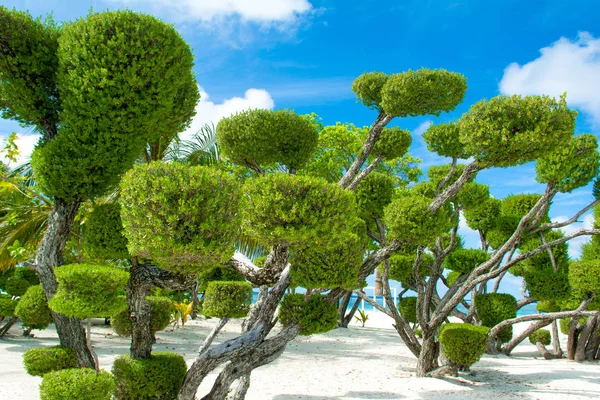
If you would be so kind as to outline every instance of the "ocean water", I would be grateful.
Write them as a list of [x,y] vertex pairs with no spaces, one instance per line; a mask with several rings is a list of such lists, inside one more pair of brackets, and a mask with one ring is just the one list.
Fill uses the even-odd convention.
[[[517,315],[518,316],[537,314],[536,305],[538,303],[532,303],[525,306],[518,310]],[[362,299],[360,304],[359,309],[366,311],[373,312],[380,312],[367,302]],[[383,296],[377,296],[376,302],[383,306],[385,303]],[[349,310],[353,305],[358,296],[353,295],[349,304]],[[468,311],[461,305],[459,305],[458,310],[462,312]],[[254,292],[253,303],[256,301],[258,292]],[[372,298],[374,296],[369,296]]]

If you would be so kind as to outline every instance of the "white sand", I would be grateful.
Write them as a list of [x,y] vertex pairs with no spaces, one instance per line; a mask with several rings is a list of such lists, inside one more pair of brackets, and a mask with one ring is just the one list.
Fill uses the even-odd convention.
[[[326,334],[298,338],[291,343],[281,357],[273,363],[255,370],[247,400],[326,399],[581,399],[600,398],[600,363],[579,364],[565,360],[544,360],[538,353],[536,348],[527,341],[515,349],[512,357],[484,355],[481,361],[472,367],[473,374],[457,378],[435,379],[414,377],[415,359],[391,327],[392,320],[382,313],[371,313],[365,329],[354,324],[350,329],[337,329]],[[22,355],[28,348],[57,345],[58,341],[53,326],[44,331],[34,331],[35,337],[21,337],[18,325],[0,343],[0,400],[37,399],[40,378],[27,375],[22,366]],[[174,351],[183,355],[190,364],[197,348],[217,320],[193,321],[184,328],[159,332],[155,351]],[[98,319],[93,329],[93,341],[100,358],[101,367],[109,370],[115,357],[128,351],[129,340],[118,336]],[[216,342],[236,336],[240,326],[239,321],[233,321],[226,327]],[[209,391],[216,374],[211,374],[200,388],[198,398]],[[516,326],[515,331],[523,330],[524,326]]]

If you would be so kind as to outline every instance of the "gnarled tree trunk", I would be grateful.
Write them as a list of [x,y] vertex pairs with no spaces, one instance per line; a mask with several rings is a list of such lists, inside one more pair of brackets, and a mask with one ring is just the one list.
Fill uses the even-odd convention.
[[[55,199],[53,210],[50,214],[47,229],[41,242],[36,255],[36,267],[43,290],[48,300],[52,298],[57,289],[57,283],[53,268],[63,265],[63,253],[76,215],[80,206],[80,201],[67,202],[60,199]],[[84,328],[80,320],[62,315],[57,313],[53,313],[53,318],[61,344],[74,349],[77,355],[79,367],[95,368],[94,359],[88,348]]]
[[150,358],[153,344],[153,336],[151,330],[151,306],[145,298],[151,286],[144,271],[147,266],[139,264],[135,259],[130,271],[130,278],[126,289],[129,315],[132,323],[132,337],[130,351],[131,359],[139,359]]
[[416,372],[417,377],[425,377],[432,371],[438,368],[439,343],[436,340],[436,335],[430,330],[423,329],[423,338],[417,363]]

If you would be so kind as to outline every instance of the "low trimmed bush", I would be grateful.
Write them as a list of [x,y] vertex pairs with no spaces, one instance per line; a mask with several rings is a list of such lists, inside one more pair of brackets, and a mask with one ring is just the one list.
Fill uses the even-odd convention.
[[[475,296],[475,306],[477,315],[482,322],[483,326],[490,328],[508,319],[515,318],[517,311],[517,301],[512,295],[499,293],[488,293]],[[496,338],[504,343],[509,342],[513,335],[513,327],[510,325],[499,332]]]
[[58,287],[57,291],[48,304],[52,310],[67,316],[82,319],[112,315],[122,311],[124,306],[118,295],[124,290],[129,278],[129,273],[121,269],[106,265],[76,264],[69,264],[55,269],[56,278],[58,282]]
[[568,298],[570,294],[569,275],[565,272],[560,270],[557,272],[550,270],[548,271],[540,270],[531,271],[525,270],[523,274],[526,286],[530,296],[538,300],[559,299],[563,299]]
[[450,253],[447,257],[445,261],[447,268],[455,272],[464,273],[468,274],[472,271],[479,265],[488,260],[489,256],[486,252],[476,249],[459,249]]
[[165,400],[176,399],[187,370],[187,366],[183,357],[179,354],[166,352],[154,352],[150,358],[144,359],[132,360],[129,354],[118,357],[113,364],[112,372],[116,385],[115,398],[119,400],[143,400],[158,399]]
[[[150,304],[150,328],[152,333],[163,330],[170,325],[173,308],[172,302],[167,296],[147,296],[146,299]],[[132,332],[132,323],[129,317],[129,311],[127,308],[120,312],[111,316],[110,321],[111,326],[119,336],[130,336]]]
[[417,317],[417,309],[416,311],[417,303],[417,297],[403,297],[398,304],[398,308],[402,316],[407,322],[414,323],[418,322]]
[[28,288],[27,292],[22,296],[15,309],[15,313],[21,320],[24,326],[34,329],[44,330],[52,321],[52,316],[51,311],[48,306],[47,299],[41,285],[36,285]]
[[87,368],[75,368],[50,372],[44,375],[42,382],[39,389],[41,400],[111,400],[115,387],[115,383],[110,373],[101,370],[98,376],[95,370]]
[[209,283],[206,290],[203,299],[202,312],[205,316],[220,318],[226,317],[235,318],[243,318],[248,314],[252,300],[253,293],[252,288],[252,284],[248,282],[222,281],[214,281]]
[[337,306],[326,301],[325,297],[319,294],[315,295],[311,295],[307,302],[304,294],[286,294],[280,304],[278,314],[279,320],[284,326],[290,323],[297,323],[300,327],[300,335],[309,335],[326,332],[334,329],[337,325]]
[[533,344],[537,344],[535,343],[539,342],[544,345],[547,346],[551,344],[551,333],[549,330],[543,329],[538,329],[529,335],[529,341]]
[[561,307],[553,300],[541,300],[537,303],[536,307],[537,311],[544,313],[548,313],[557,312],[561,311]]
[[487,335],[490,329],[483,326],[478,326],[462,323],[449,323],[444,325],[440,328],[439,339],[443,353],[448,360],[460,367],[468,367],[477,362],[485,351]]
[[23,356],[23,364],[28,374],[34,376],[43,376],[49,372],[78,367],[76,354],[74,350],[60,345],[48,348],[33,348],[26,351]]

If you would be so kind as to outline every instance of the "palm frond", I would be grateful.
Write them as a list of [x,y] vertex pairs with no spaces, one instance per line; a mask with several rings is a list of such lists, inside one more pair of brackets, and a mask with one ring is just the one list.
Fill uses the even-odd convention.
[[175,140],[166,154],[165,159],[183,162],[193,165],[216,165],[220,160],[219,148],[216,138],[216,132],[213,124],[206,124],[188,140]]

